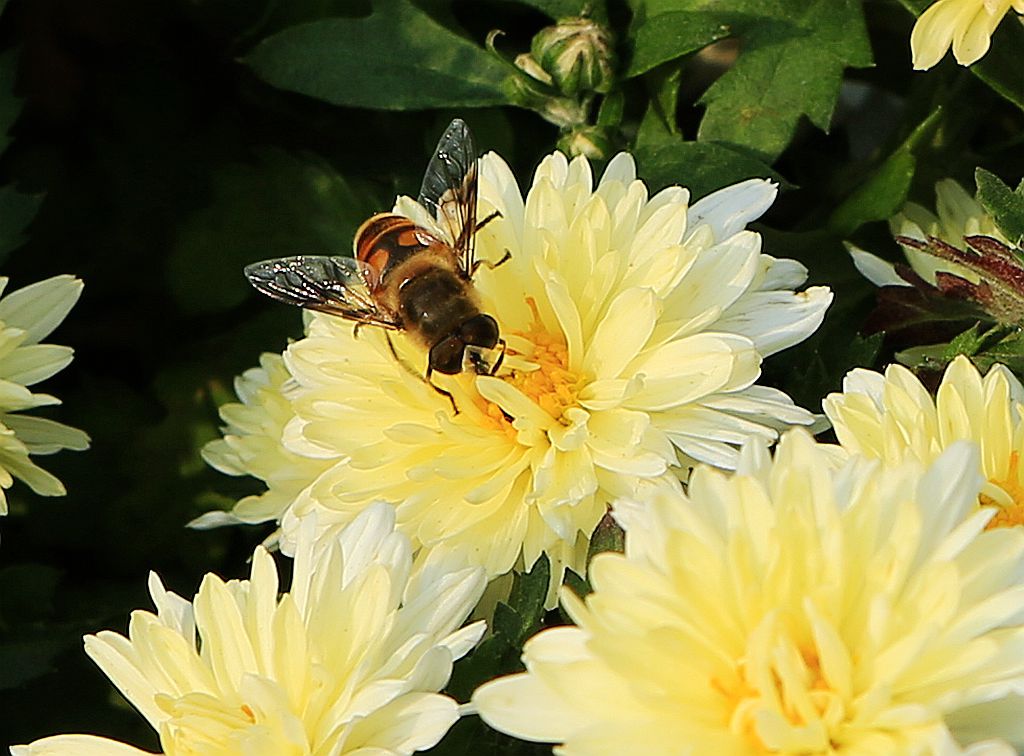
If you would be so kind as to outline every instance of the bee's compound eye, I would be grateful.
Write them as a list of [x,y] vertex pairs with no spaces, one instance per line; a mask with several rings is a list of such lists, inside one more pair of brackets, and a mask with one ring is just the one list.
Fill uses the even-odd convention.
[[465,349],[465,343],[457,335],[451,335],[434,345],[429,351],[429,364],[432,370],[449,375],[454,375],[461,372],[463,364],[463,356]]
[[498,326],[494,318],[486,314],[479,314],[463,323],[460,329],[461,340],[466,344],[491,349],[497,345],[499,338],[499,331]]

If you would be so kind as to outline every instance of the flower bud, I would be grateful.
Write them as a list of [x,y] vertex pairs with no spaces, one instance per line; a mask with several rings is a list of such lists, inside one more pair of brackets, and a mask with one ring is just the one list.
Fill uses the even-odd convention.
[[557,144],[557,148],[571,157],[582,155],[591,160],[604,160],[612,150],[612,141],[606,129],[599,126],[583,126],[575,128],[561,136]]
[[608,93],[614,82],[615,57],[610,31],[590,18],[573,17],[560,20],[556,25],[543,29],[534,37],[531,48],[533,59],[550,77],[556,87],[564,94],[571,97],[588,92]]

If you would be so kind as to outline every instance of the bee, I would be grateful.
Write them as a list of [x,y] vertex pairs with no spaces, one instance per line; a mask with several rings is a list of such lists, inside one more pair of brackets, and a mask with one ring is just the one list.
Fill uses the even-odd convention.
[[[245,275],[257,290],[279,301],[353,320],[356,330],[365,325],[407,333],[428,352],[425,380],[440,393],[452,397],[430,381],[433,372],[455,376],[468,366],[477,374],[497,372],[505,351],[496,319],[483,312],[471,280],[481,264],[494,268],[509,259],[509,253],[496,262],[475,259],[475,233],[499,213],[477,222],[478,171],[475,144],[466,123],[455,118],[444,132],[426,169],[418,200],[437,220],[443,236],[403,216],[390,212],[375,214],[360,226],[354,240],[355,258],[336,256],[294,256],[255,263],[245,267]],[[487,365],[480,351],[500,348],[501,352],[493,365]],[[393,355],[398,356],[388,336]]]

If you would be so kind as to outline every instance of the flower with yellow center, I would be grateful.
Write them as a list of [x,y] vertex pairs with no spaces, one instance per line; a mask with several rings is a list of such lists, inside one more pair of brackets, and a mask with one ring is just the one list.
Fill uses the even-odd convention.
[[1012,9],[1024,15],[1024,0],[938,0],[920,15],[912,31],[911,42],[914,70],[925,70],[935,66],[952,46],[954,56],[959,64],[968,66],[980,60],[989,49],[992,34],[1007,13]]
[[[15,414],[36,407],[60,404],[60,400],[48,394],[35,394],[28,388],[60,371],[72,361],[73,350],[69,347],[41,343],[65,318],[79,298],[84,284],[71,275],[58,275],[12,292],[0,299],[0,516],[9,511],[4,489],[9,488],[15,478],[24,481],[35,493],[45,496],[62,496],[67,492],[61,481],[35,464],[29,456],[52,454],[64,449],[83,450],[89,447],[89,436],[82,431],[48,419]],[[0,293],[6,286],[8,279],[0,276]]]
[[[254,553],[250,579],[227,581],[207,574],[193,603],[165,590],[154,574],[149,586],[158,614],[138,610],[132,615],[127,638],[109,630],[86,638],[86,651],[159,734],[162,752],[171,756],[339,756],[343,754],[408,754],[434,746],[459,716],[457,702],[437,692],[447,684],[454,661],[471,649],[483,634],[482,622],[459,629],[483,591],[485,580],[480,568],[445,569],[438,562],[413,563],[409,539],[394,530],[394,512],[387,504],[367,508],[337,538],[314,540],[309,526],[299,538],[290,592],[280,595],[277,570],[271,556],[261,547]],[[86,735],[49,737],[11,750],[19,756],[66,754],[97,756],[145,753],[125,744]]]
[[[590,563],[593,592],[582,601],[565,589],[562,604],[577,626],[544,630],[526,643],[523,658],[527,672],[487,682],[474,693],[471,704],[490,726],[524,740],[559,743],[554,752],[574,756],[637,753],[653,756],[684,754],[960,754],[959,741],[1002,738],[1024,745],[1017,692],[1024,686],[1024,531],[983,528],[991,513],[975,508],[980,479],[975,445],[958,443],[927,469],[914,459],[892,468],[858,457],[837,470],[828,451],[797,429],[781,439],[773,462],[761,444],[752,444],[734,476],[702,466],[693,473],[687,493],[661,492],[641,503],[617,502],[614,513],[626,531],[625,554],[601,553]],[[991,742],[971,753],[1014,753],[1006,743]]]
[[220,406],[224,437],[210,442],[202,448],[202,457],[212,467],[223,473],[236,476],[250,475],[263,481],[268,488],[264,493],[243,498],[228,512],[215,511],[207,513],[189,523],[190,527],[202,529],[228,524],[255,524],[272,520],[279,522],[300,492],[325,469],[329,462],[287,451],[283,441],[283,429],[294,416],[288,396],[295,387],[281,355],[266,353],[260,356],[260,365],[248,370],[235,380],[235,392],[241,401]]
[[[434,376],[434,382],[453,397],[451,402],[424,381],[425,353],[400,334],[391,337],[394,353],[383,332],[318,313],[311,318],[306,337],[289,346],[284,358],[298,385],[291,402],[297,417],[285,430],[285,445],[294,453],[335,462],[301,494],[284,521],[320,507],[344,523],[376,498],[397,504],[399,525],[421,546],[453,552],[496,577],[517,566],[528,568],[545,551],[553,561],[553,584],[560,582],[563,565],[582,571],[589,537],[611,500],[648,486],[673,487],[695,459],[727,468],[736,464],[738,445],[751,435],[773,442],[780,428],[815,420],[780,391],[756,385],[762,358],[803,340],[819,326],[832,294],[822,286],[795,293],[807,276],[801,264],[761,254],[761,236],[743,227],[769,208],[777,190],[770,182],[755,179],[718,192],[691,206],[685,189],[673,186],[650,198],[628,154],[613,158],[596,188],[587,159],[553,154],[541,162],[525,200],[508,166],[493,153],[480,159],[480,217],[499,212],[476,236],[477,254],[484,260],[510,259],[493,269],[483,265],[473,280],[483,311],[495,317],[508,344],[497,375]],[[396,209],[440,235],[437,221],[413,201],[401,198]]]
[[883,460],[887,464],[897,464],[908,455],[928,464],[957,440],[971,440],[981,447],[980,470],[986,481],[981,491],[980,503],[998,509],[989,526],[1024,524],[1024,471],[1020,463],[1024,448],[1024,427],[1021,404],[1024,400],[1024,386],[1002,365],[994,365],[984,377],[967,357],[960,355],[947,367],[934,400],[915,375],[900,365],[889,365],[884,374],[862,369],[852,370],[844,380],[843,392],[830,394],[823,403],[824,411],[832,423],[841,446],[849,452]]

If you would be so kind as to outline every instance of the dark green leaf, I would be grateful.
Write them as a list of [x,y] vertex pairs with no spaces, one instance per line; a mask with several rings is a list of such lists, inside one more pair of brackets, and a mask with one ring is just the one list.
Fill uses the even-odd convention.
[[593,589],[585,578],[579,575],[571,569],[567,569],[564,578],[564,585],[570,589],[578,598],[583,598],[591,593]]
[[550,581],[550,564],[546,554],[542,554],[528,573],[516,575],[508,601],[509,606],[523,619],[524,627],[533,627],[539,624],[544,612],[544,604],[547,594]]
[[25,241],[24,231],[35,216],[43,199],[43,195],[32,195],[20,193],[10,186],[2,186],[0,190],[0,262],[6,259],[11,252]]
[[645,148],[639,146],[635,152],[640,172],[653,191],[669,185],[677,184],[688,187],[693,197],[698,198],[723,187],[751,177],[782,179],[770,167],[755,157],[731,146],[706,142],[693,142],[673,141]]
[[998,325],[982,330],[978,323],[952,338],[949,342],[908,349],[897,354],[899,361],[917,371],[941,371],[959,355],[968,356],[981,371],[986,372],[995,363],[1002,363],[1019,375],[1024,369],[1024,335],[1019,328]]
[[443,107],[477,107],[507,102],[501,86],[506,74],[504,66],[483,49],[440,24],[406,0],[376,0],[373,13],[364,19],[332,18],[294,26],[265,39],[244,60],[262,78],[274,86],[312,96],[334,104],[390,110],[404,110]]
[[670,6],[661,13],[648,7],[646,16],[634,29],[633,54],[625,76],[630,77],[644,73],[664,63],[700,49],[713,42],[726,37],[733,32],[727,16],[716,10],[692,9],[675,11]]
[[833,213],[827,225],[840,237],[847,237],[862,225],[874,221],[886,220],[896,214],[904,205],[916,168],[916,150],[932,136],[941,122],[944,111],[939,106],[917,126],[907,138],[864,183],[857,187]]
[[603,19],[605,13],[603,0],[596,2],[589,0],[514,0],[520,4],[532,7],[540,11],[555,20],[563,18],[582,15],[585,10],[587,15]]
[[213,200],[183,223],[172,256],[167,260],[170,288],[180,306],[189,313],[218,311],[237,305],[252,293],[241,271],[245,264],[263,259],[301,254],[350,254],[353,235],[360,222],[377,210],[369,199],[354,192],[347,183],[326,164],[311,157],[296,157],[280,151],[265,151],[255,163],[227,166],[213,177]]
[[467,700],[474,689],[484,682],[497,676],[521,670],[520,656],[523,643],[540,628],[544,613],[543,609],[550,573],[550,566],[546,555],[542,555],[529,573],[515,575],[512,589],[507,603],[498,602],[490,623],[490,635],[467,657],[456,664],[452,678],[447,691],[458,700]]
[[634,145],[636,149],[654,147],[666,142],[676,143],[679,139],[679,131],[676,118],[676,114],[682,69],[678,64],[668,64],[651,72],[644,79],[651,94],[649,104],[639,127]]
[[745,46],[734,66],[709,88],[701,100],[708,107],[699,131],[699,139],[745,146],[767,162],[772,162],[788,144],[801,117],[806,115],[817,128],[827,130],[838,94],[844,68],[871,66],[872,59],[860,2],[856,0],[773,0],[769,2],[735,0],[732,7],[761,15],[741,34]]
[[864,223],[886,219],[896,214],[904,204],[915,172],[916,160],[910,151],[899,150],[889,157],[868,180],[856,189],[833,213],[827,226],[840,236],[848,236]]
[[1012,190],[995,175],[979,167],[975,173],[977,188],[977,199],[993,218],[996,224],[1009,241],[1016,243],[1024,239],[1024,192]]
[[952,339],[946,349],[946,354],[949,360],[959,354],[973,355],[982,349],[993,331],[1003,331],[1003,327],[995,326],[989,329],[984,333],[979,333],[980,324],[976,323],[967,330]]
[[588,564],[595,554],[605,552],[622,552],[624,548],[624,532],[610,513],[606,513],[597,526],[592,534],[588,551]]
[[972,360],[981,370],[986,371],[995,363],[1003,364],[1020,377],[1024,374],[1024,334],[1019,329],[1015,329],[995,343],[972,356]]

